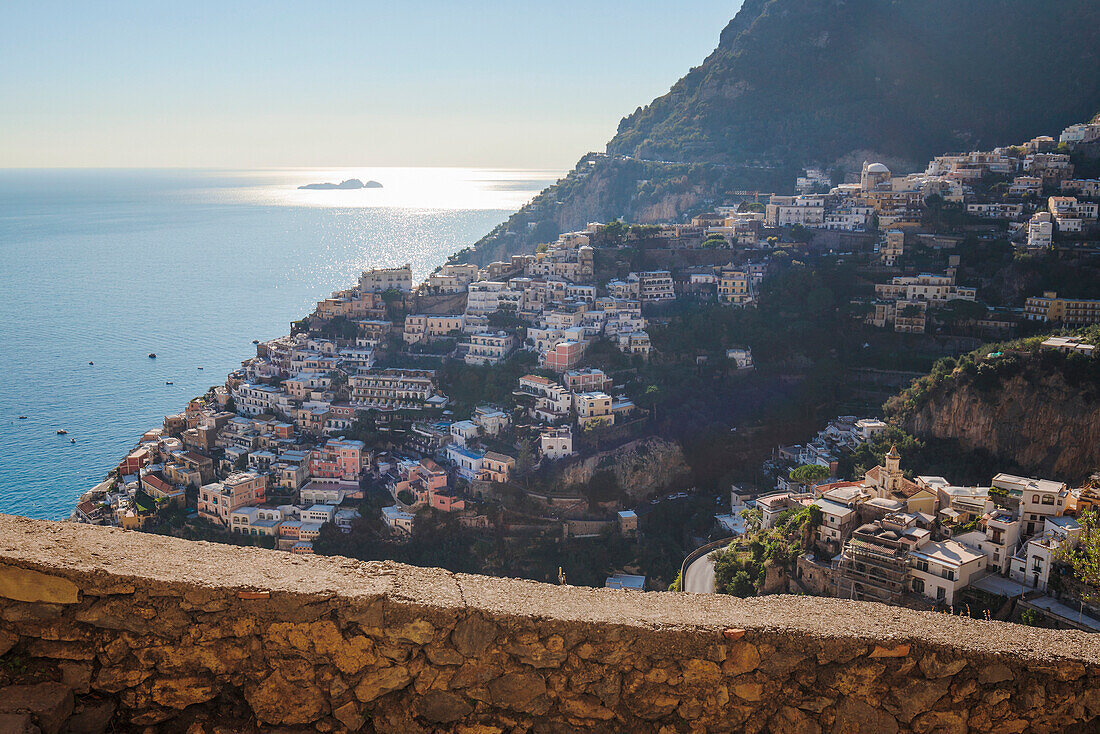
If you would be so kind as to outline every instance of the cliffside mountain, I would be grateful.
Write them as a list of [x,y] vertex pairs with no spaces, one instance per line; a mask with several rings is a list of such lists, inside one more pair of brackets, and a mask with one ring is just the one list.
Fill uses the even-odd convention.
[[[1032,351],[1041,337],[1002,348],[1003,354],[993,357],[963,357],[957,364],[950,360],[938,364],[931,374],[915,382],[910,388],[886,404],[890,420],[918,438],[950,442],[962,453],[987,457],[999,463],[1002,471],[1016,470],[1072,482],[1079,481],[1100,468],[1100,358],[1044,350]],[[1092,336],[1100,336],[1100,330],[1094,329]]]
[[1100,4],[1093,0],[748,0],[722,33],[717,49],[662,96],[623,119],[607,150],[610,157],[587,155],[574,170],[459,258],[482,262],[523,250],[590,221],[624,217],[644,223],[672,220],[720,200],[729,190],[787,190],[800,166],[853,167],[872,155],[903,171],[946,151],[1017,143],[1091,117],[1100,105],[1100,47],[1096,43]]

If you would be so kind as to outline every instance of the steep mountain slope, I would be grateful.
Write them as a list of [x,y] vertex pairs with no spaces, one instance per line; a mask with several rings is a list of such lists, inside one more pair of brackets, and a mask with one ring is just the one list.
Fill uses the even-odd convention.
[[959,149],[1017,143],[1091,117],[1100,106],[1100,46],[1095,41],[1100,22],[1100,2],[1089,0],[748,0],[722,33],[718,48],[663,96],[625,118],[607,148],[610,157],[587,155],[571,173],[459,257],[480,263],[532,249],[535,244],[592,221],[623,217],[643,223],[673,220],[714,203],[733,190],[789,190],[798,169],[806,165],[851,168],[872,155],[901,170],[921,165],[934,155]]
[[718,48],[666,94],[623,120],[608,153],[673,160],[828,164],[855,151],[870,150],[882,156],[918,164],[939,153],[973,146],[986,147],[1026,140],[1092,116],[1100,91],[1100,49],[1096,42],[1100,5],[1093,0],[901,0],[749,0],[722,34]]

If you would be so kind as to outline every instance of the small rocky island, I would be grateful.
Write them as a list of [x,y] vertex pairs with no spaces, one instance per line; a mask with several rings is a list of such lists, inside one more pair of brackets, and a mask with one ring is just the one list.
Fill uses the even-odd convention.
[[349,179],[338,183],[313,183],[297,187],[300,189],[342,190],[351,190],[369,188],[382,188],[382,184],[376,181],[372,180],[365,183],[358,179]]

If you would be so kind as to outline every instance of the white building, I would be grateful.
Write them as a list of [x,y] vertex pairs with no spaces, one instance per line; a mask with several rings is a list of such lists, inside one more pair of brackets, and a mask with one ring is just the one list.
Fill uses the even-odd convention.
[[465,364],[476,365],[495,365],[506,359],[516,346],[516,338],[503,330],[497,332],[484,332],[471,335],[469,341],[465,343],[467,350],[464,358]]
[[411,533],[415,515],[402,509],[397,505],[381,508],[381,516],[383,523],[388,527],[406,533]]
[[542,456],[549,459],[559,459],[573,455],[573,442],[571,429],[567,427],[544,430],[540,436],[539,450]]
[[957,592],[969,585],[971,577],[983,570],[986,565],[986,554],[954,540],[946,540],[934,543],[929,543],[910,551],[910,582],[912,591],[948,605],[954,604]]
[[[675,295],[672,277],[670,271],[644,271],[629,274],[628,281],[636,281],[638,285],[638,296],[642,302],[658,302],[676,299]],[[624,296],[616,296],[612,293],[613,297],[626,297]]]
[[1048,211],[1038,211],[1028,220],[1026,245],[1029,250],[1045,250],[1051,247],[1053,239],[1053,217]]
[[397,290],[405,293],[412,291],[412,274],[411,263],[399,267],[390,268],[371,269],[363,272],[359,280],[359,288],[362,293],[375,292],[383,292],[389,290]]

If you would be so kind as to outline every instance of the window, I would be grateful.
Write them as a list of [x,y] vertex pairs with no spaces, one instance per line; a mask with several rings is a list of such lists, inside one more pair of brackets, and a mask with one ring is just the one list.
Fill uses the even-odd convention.
[[1040,501],[1040,496],[1038,495],[1033,495],[1033,499],[1032,500],[1033,504],[1038,504]]
[[914,592],[920,593],[924,593],[924,581],[919,578],[914,578],[912,584],[912,588]]
[[942,587],[937,587],[936,592],[936,598],[941,601],[945,600],[946,594],[946,588]]

